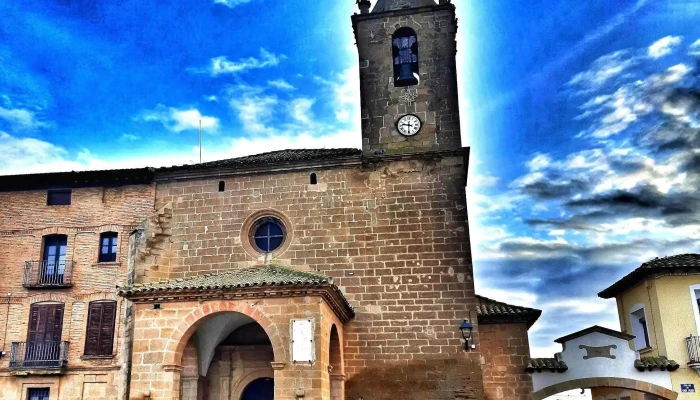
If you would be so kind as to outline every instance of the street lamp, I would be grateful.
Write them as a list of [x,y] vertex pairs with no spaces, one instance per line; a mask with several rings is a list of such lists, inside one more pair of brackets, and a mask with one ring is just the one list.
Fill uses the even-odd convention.
[[465,350],[468,351],[472,348],[473,348],[471,344],[472,340],[472,335],[473,327],[470,321],[466,319],[461,323],[461,324],[459,328],[464,339],[465,343]]

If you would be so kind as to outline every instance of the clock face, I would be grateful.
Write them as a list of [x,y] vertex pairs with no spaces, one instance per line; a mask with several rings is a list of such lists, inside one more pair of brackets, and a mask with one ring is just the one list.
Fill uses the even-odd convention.
[[400,134],[407,136],[413,136],[417,134],[420,130],[422,125],[422,121],[416,116],[412,114],[408,114],[401,117],[397,122],[397,128]]

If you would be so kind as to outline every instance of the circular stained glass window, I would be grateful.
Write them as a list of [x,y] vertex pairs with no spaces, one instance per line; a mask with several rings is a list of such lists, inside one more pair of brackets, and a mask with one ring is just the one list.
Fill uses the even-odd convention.
[[283,244],[285,236],[285,232],[283,224],[278,219],[271,217],[260,219],[254,226],[253,237],[255,246],[260,252],[270,253],[276,250]]

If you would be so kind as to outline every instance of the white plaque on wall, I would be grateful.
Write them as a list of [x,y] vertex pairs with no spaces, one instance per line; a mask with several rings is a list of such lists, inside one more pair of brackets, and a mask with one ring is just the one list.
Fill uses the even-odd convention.
[[314,343],[313,320],[307,319],[303,320],[292,320],[292,362],[312,362],[315,360]]

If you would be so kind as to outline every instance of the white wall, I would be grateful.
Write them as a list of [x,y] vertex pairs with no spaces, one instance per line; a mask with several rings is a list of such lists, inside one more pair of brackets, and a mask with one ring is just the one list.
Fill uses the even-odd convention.
[[[670,372],[666,371],[638,372],[634,366],[636,358],[636,352],[630,349],[628,341],[596,332],[580,337],[565,343],[565,348],[560,357],[568,366],[568,371],[562,373],[545,371],[532,373],[534,390],[536,391],[555,384],[576,379],[599,377],[609,377],[624,378],[647,382],[669,389],[672,389]],[[580,344],[592,347],[600,347],[610,345],[616,345],[617,349],[612,349],[611,354],[617,357],[615,359],[603,358],[593,358],[585,360],[582,358],[587,355],[586,349],[579,349]]]

